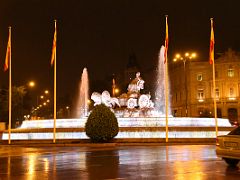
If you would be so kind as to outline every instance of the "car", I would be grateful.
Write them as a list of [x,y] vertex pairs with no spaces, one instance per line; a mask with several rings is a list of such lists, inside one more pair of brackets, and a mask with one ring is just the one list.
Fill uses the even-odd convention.
[[233,126],[239,126],[239,122],[236,120],[229,120],[230,124]]
[[217,136],[216,141],[216,154],[217,156],[222,158],[229,166],[236,166],[240,160],[240,126],[238,127],[237,127],[231,131],[227,135],[223,135]]

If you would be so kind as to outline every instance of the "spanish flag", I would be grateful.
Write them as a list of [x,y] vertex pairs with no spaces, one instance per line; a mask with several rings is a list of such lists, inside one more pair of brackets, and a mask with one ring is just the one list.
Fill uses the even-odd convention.
[[4,71],[7,71],[9,67],[9,61],[11,54],[11,32],[9,29],[9,34],[7,48],[6,54],[4,67]]
[[54,61],[55,59],[56,61],[55,57],[56,59],[55,55],[56,57],[56,49],[57,37],[57,33],[56,20],[55,21],[55,29],[53,42],[52,51],[51,61],[51,65],[53,65]]
[[214,60],[214,42],[215,44],[214,37],[213,22],[213,18],[211,18],[211,31],[210,44],[209,59],[209,63],[212,64],[213,64]]
[[168,62],[167,61],[167,57],[168,45],[169,40],[168,35],[168,18],[167,20],[168,16],[166,16],[166,30],[165,43],[165,48],[164,59],[164,63]]

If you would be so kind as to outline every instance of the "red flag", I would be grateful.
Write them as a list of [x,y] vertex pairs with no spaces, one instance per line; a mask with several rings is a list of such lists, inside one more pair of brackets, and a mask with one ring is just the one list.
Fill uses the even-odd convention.
[[212,64],[213,64],[214,60],[214,42],[215,44],[214,37],[213,23],[213,19],[211,17],[211,31],[210,44],[209,59],[209,63]]
[[51,65],[53,65],[55,58],[56,53],[56,49],[57,35],[56,22],[55,20],[55,29],[53,42],[52,51],[51,61]]
[[164,63],[168,62],[167,61],[167,57],[168,45],[169,38],[168,37],[168,24],[167,17],[169,16],[166,16],[166,30],[165,43],[165,48],[164,59]]
[[9,59],[11,55],[11,36],[10,31],[9,29],[9,34],[7,48],[6,54],[4,67],[4,71],[7,71],[9,67]]

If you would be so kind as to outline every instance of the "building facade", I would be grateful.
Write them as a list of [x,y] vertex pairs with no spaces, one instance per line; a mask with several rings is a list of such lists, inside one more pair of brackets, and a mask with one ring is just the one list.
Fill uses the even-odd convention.
[[[213,67],[207,61],[203,62],[199,61],[186,61],[185,65],[181,62],[174,63],[170,65],[169,71],[169,75],[171,80],[171,93],[172,115],[179,117],[214,117],[214,106],[213,99],[214,101],[213,78]],[[220,55],[220,57],[215,59],[215,78],[216,90],[215,88],[217,107],[217,116],[219,117],[228,118],[232,121],[240,121],[240,53],[235,52],[230,49],[228,51]]]

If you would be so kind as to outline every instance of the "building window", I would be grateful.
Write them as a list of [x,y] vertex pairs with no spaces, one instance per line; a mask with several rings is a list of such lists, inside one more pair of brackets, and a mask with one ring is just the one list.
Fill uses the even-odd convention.
[[215,93],[216,98],[219,99],[220,97],[220,92],[218,88],[216,88]]
[[218,78],[218,71],[215,71],[215,78]]
[[198,81],[202,81],[203,77],[202,79],[202,74],[197,74],[197,79]]
[[230,97],[233,97],[234,93],[234,88],[230,88]]
[[234,77],[234,70],[232,66],[230,66],[228,70],[228,77]]
[[234,94],[234,88],[230,88],[229,91],[229,100],[235,100],[236,98]]
[[203,101],[204,97],[204,90],[202,89],[198,89],[197,96],[198,101],[201,102]]

